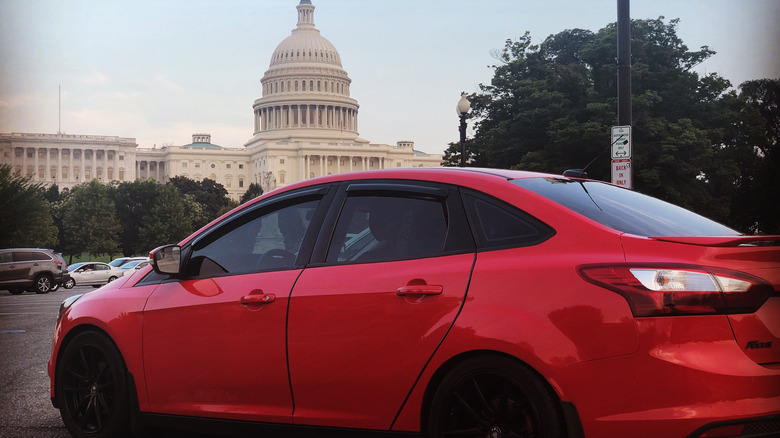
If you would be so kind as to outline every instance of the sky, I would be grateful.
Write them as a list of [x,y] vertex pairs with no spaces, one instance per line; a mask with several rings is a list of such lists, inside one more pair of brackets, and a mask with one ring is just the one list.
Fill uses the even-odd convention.
[[[0,0],[0,132],[53,133],[131,137],[142,147],[189,144],[194,133],[211,133],[212,143],[226,147],[242,147],[253,135],[252,103],[261,96],[261,81],[276,46],[296,28],[298,0]],[[491,80],[496,59],[491,55],[529,30],[534,43],[541,43],[547,36],[575,27],[595,32],[616,20],[617,0],[314,0],[316,28],[338,49],[343,66],[352,80],[351,96],[359,102],[359,135],[373,143],[393,145],[402,140],[414,140],[416,149],[431,153],[443,153],[449,143],[458,141],[458,117],[455,109],[461,92],[473,93]],[[718,53],[695,68],[701,74],[718,73],[736,86],[750,79],[780,78],[780,0],[633,0],[629,6],[632,19],[679,18],[678,35],[691,51],[706,45]]]

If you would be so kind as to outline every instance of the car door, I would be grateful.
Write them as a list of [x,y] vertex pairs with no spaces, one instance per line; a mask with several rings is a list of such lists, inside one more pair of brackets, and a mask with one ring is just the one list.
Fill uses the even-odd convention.
[[102,285],[108,283],[108,280],[112,274],[112,272],[109,266],[105,264],[95,264],[92,272],[93,278],[93,284],[98,285]]
[[295,403],[294,422],[303,424],[388,429],[419,375],[450,327],[463,303],[475,254],[456,188],[394,181],[378,183],[357,183],[344,186],[327,223],[333,223],[332,239],[324,246],[319,241],[310,265],[298,279],[291,299],[288,330],[290,375]]
[[74,278],[77,285],[83,286],[84,285],[96,285],[100,283],[96,279],[96,265],[92,263],[81,265],[75,272]]
[[150,408],[154,413],[213,417],[229,419],[284,423],[291,422],[292,405],[286,361],[285,327],[289,295],[310,252],[311,245],[307,242],[315,238],[318,227],[314,218],[324,192],[320,190],[301,194],[276,202],[269,201],[244,210],[197,237],[182,249],[183,269],[181,278],[162,282],[150,297],[144,310],[144,361]]
[[29,272],[31,265],[31,257],[29,251],[8,251],[0,254],[0,280],[7,283],[9,286],[18,285],[23,285],[31,283],[32,279],[29,278]]

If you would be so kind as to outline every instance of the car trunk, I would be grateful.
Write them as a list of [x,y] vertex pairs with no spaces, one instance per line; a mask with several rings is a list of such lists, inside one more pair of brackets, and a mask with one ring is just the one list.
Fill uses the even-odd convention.
[[739,311],[726,313],[737,343],[746,355],[757,363],[764,365],[780,366],[780,236],[736,236],[714,237],[643,237],[624,235],[623,240],[627,263],[640,263],[645,262],[691,264],[733,271],[755,277],[755,283],[748,292],[752,295],[750,306],[756,307],[749,312]]

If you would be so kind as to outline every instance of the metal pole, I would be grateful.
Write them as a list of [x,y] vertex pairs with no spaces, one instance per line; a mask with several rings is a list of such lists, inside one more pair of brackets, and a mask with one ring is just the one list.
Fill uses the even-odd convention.
[[460,116],[460,123],[459,127],[460,139],[460,147],[461,151],[460,162],[460,167],[466,167],[466,150],[465,146],[466,136],[466,129],[467,125],[466,120],[466,113],[462,113]]
[[631,46],[630,23],[630,0],[617,0],[618,17],[617,22],[617,46],[618,68],[618,125],[623,126],[627,126],[631,125],[632,114],[631,101]]

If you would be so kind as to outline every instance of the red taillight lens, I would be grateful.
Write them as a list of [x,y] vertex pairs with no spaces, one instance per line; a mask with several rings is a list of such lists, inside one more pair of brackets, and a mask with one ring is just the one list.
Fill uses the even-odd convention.
[[750,275],[734,271],[696,266],[662,265],[626,265],[585,265],[578,268],[579,274],[587,281],[614,291],[626,298],[635,316],[697,315],[751,313],[757,311],[773,292],[771,285],[763,280]]
[[[58,266],[61,271],[62,269],[63,263],[59,261],[56,261],[55,259],[54,263]],[[67,271],[67,268],[66,269]]]

